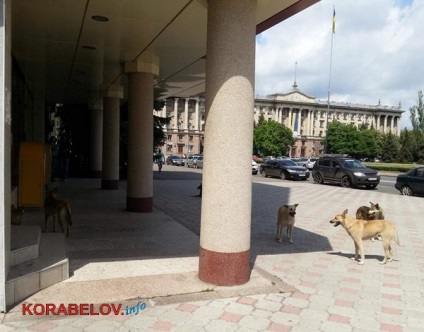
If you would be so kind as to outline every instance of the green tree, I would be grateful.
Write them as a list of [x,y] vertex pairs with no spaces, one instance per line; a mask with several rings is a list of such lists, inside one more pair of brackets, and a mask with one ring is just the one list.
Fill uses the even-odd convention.
[[254,125],[255,128],[259,127],[265,120],[265,118],[263,112],[261,112],[259,116],[257,124]]
[[[164,145],[166,141],[166,137],[165,133],[163,130],[164,126],[169,124],[171,120],[171,117],[160,117],[155,115],[153,116],[154,134],[154,140],[153,144],[154,146],[154,150]],[[165,101],[163,100],[155,100],[154,103],[154,109],[155,111],[159,111],[163,109]]]
[[387,133],[389,134],[384,134],[382,138],[382,146],[381,157],[384,162],[390,163],[397,162],[399,159],[400,147],[399,141],[399,137],[391,133]]
[[357,128],[352,124],[345,124],[335,121],[329,124],[326,137],[324,140],[324,144],[326,148],[326,153],[347,154],[355,156],[359,154],[360,146],[359,141],[359,137]]
[[414,162],[414,152],[417,149],[415,137],[416,136],[413,131],[411,131],[405,128],[400,133],[399,141],[400,145],[400,147],[399,162],[406,163],[410,163]]
[[358,148],[357,153],[355,156],[359,158],[368,157],[375,157],[381,155],[381,138],[377,130],[371,129],[366,129],[358,131]]
[[424,133],[424,112],[423,95],[422,91],[418,91],[418,105],[416,105],[410,108],[410,116],[413,129],[422,133]]
[[261,155],[265,155],[281,156],[286,155],[289,149],[294,143],[293,134],[291,130],[285,126],[273,120],[263,121],[263,122],[255,128],[254,133],[254,153],[258,153]]

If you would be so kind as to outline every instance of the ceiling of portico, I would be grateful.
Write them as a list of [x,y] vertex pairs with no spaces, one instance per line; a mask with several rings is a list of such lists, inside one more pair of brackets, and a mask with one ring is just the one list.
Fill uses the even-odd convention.
[[[156,91],[163,97],[191,97],[203,94],[205,90],[206,40],[207,18],[207,0],[12,0],[12,53],[33,95],[44,98],[47,103],[86,103],[100,97],[105,86],[122,85],[126,92],[127,76],[124,72],[124,62],[137,60],[149,53],[154,54],[159,58],[160,72],[155,82]],[[314,4],[320,0],[257,0],[257,31],[260,32]],[[100,22],[93,19],[95,15],[107,17],[108,22]]]

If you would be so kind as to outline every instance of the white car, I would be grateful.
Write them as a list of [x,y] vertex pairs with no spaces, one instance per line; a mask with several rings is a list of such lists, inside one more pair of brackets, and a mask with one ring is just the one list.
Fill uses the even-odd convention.
[[257,161],[252,160],[252,174],[255,175],[258,173],[259,168],[257,163],[255,162]]
[[309,158],[305,163],[304,165],[306,168],[311,170],[313,167],[317,159],[315,158]]

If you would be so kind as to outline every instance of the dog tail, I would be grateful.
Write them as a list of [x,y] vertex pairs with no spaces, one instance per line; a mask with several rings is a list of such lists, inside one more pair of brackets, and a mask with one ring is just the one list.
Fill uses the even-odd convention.
[[405,246],[401,244],[399,239],[398,230],[396,226],[397,225],[394,225],[395,231],[395,237],[394,239],[396,243],[399,247],[403,247]]

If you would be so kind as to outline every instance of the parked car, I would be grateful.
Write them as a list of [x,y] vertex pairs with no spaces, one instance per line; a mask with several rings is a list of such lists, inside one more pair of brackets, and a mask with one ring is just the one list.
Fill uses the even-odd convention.
[[308,158],[307,162],[305,163],[305,167],[310,170],[312,170],[315,163],[317,159],[318,158]]
[[167,157],[165,162],[167,166],[168,165],[183,166],[185,165],[185,162],[181,155],[171,155]]
[[186,161],[186,166],[189,167],[195,167],[198,158],[202,156],[199,154],[195,154],[193,155],[189,155],[186,160],[185,163]]
[[297,164],[289,159],[275,159],[273,160],[269,160],[263,164],[261,166],[260,170],[263,177],[271,176],[274,177],[279,177],[282,179],[298,179],[305,180],[310,177],[310,172],[304,167]]
[[395,188],[400,191],[402,195],[412,196],[415,195],[424,195],[424,167],[420,166],[413,169],[403,174],[399,174],[396,179]]
[[297,163],[300,166],[306,167],[306,163],[308,160],[308,158],[299,158],[295,160],[292,160]]
[[312,176],[315,183],[320,184],[325,182],[336,183],[340,183],[342,187],[351,187],[364,186],[369,189],[376,188],[380,181],[380,176],[377,170],[368,168],[358,160],[349,157],[339,156],[325,156],[320,158],[316,161],[312,171]]
[[203,169],[203,162],[204,158],[205,157],[201,156],[197,159],[195,166],[193,166],[197,169],[199,168]]
[[255,162],[257,161],[252,160],[252,174],[255,175],[258,173],[259,168],[257,163]]

